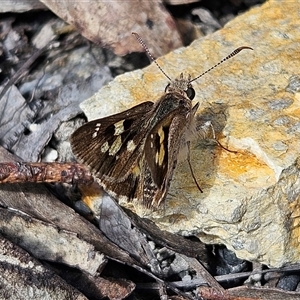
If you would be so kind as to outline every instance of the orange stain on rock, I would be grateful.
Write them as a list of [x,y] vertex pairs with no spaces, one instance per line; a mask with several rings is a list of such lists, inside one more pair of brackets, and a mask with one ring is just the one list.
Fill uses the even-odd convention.
[[267,165],[256,157],[256,156],[249,152],[245,151],[240,151],[240,150],[236,153],[231,153],[223,150],[219,158],[219,168],[222,173],[226,173],[232,178],[236,180],[242,175],[248,174],[250,178],[251,177],[256,176],[256,177],[267,176],[274,177],[275,181],[274,173],[272,169]]

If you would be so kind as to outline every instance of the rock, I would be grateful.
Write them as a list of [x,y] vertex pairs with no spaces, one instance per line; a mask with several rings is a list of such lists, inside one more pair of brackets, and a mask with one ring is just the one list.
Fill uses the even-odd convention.
[[[209,143],[199,138],[192,144],[191,153],[193,171],[204,193],[200,193],[195,184],[186,163],[179,164],[174,175],[167,199],[160,211],[150,212],[140,207],[135,208],[138,213],[154,220],[162,229],[188,236],[195,235],[206,243],[222,243],[235,252],[238,257],[276,267],[300,261],[300,197],[300,162],[299,158],[300,128],[300,75],[299,71],[300,57],[299,6],[297,2],[285,2],[272,0],[238,17],[213,34],[195,41],[191,46],[179,49],[159,59],[158,63],[171,78],[177,77],[182,71],[195,77],[212,66],[236,48],[242,46],[251,46],[255,51],[243,51],[233,58],[207,74],[193,83],[196,93],[194,102],[199,101],[201,105],[197,115],[197,123],[199,127],[207,120],[211,120],[219,141],[229,149],[238,152],[233,153],[223,149],[214,142]],[[168,81],[153,63],[149,68],[125,74],[117,78],[81,106],[90,120],[119,112],[147,100],[155,101],[162,95]]]

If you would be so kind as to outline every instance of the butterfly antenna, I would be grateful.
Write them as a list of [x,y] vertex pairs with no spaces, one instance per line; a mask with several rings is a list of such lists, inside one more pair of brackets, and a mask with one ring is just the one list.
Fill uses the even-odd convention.
[[190,157],[190,143],[188,140],[187,144],[187,148],[188,150],[187,159],[188,163],[191,173],[193,179],[197,187],[202,194],[203,192],[203,191],[198,183],[194,173],[193,170]]
[[195,78],[190,81],[190,83],[198,79],[206,74],[217,67],[221,64],[223,63],[237,54],[241,51],[245,49],[248,49],[253,50],[253,48],[247,46],[243,46],[234,50],[234,51],[224,58],[219,62],[212,67],[207,70]]
[[173,81],[172,80],[165,72],[160,66],[154,58],[151,53],[149,49],[145,43],[139,35],[140,34],[138,34],[134,32],[132,32],[132,33],[144,49],[149,57],[151,61],[153,61],[159,69],[169,80],[169,81]]

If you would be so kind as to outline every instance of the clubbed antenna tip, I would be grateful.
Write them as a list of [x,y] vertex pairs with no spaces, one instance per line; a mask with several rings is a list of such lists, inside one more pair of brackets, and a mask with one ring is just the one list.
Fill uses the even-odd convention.
[[253,50],[253,48],[246,46],[242,46],[236,49],[227,56],[220,61],[212,67],[207,70],[201,74],[190,81],[190,83],[198,79],[206,74],[217,67],[221,64],[223,63],[237,54],[241,51],[245,49],[248,49]]

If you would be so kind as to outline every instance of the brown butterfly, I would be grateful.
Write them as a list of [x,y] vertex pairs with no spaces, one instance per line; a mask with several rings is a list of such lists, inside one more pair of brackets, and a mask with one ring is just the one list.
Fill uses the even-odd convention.
[[138,34],[133,33],[151,58],[170,81],[165,90],[165,94],[156,102],[147,101],[120,113],[86,123],[72,134],[71,139],[72,150],[78,161],[88,166],[100,184],[107,193],[120,202],[136,201],[142,203],[147,207],[155,208],[159,206],[164,200],[168,191],[174,170],[177,163],[177,157],[181,147],[185,146],[189,143],[188,134],[199,104],[192,105],[192,101],[196,94],[191,83],[228,59],[232,57],[244,49],[253,49],[249,47],[241,47],[235,50],[216,65],[192,80],[190,75],[185,78],[182,73],[174,81],[164,72],[151,55],[147,47]]

